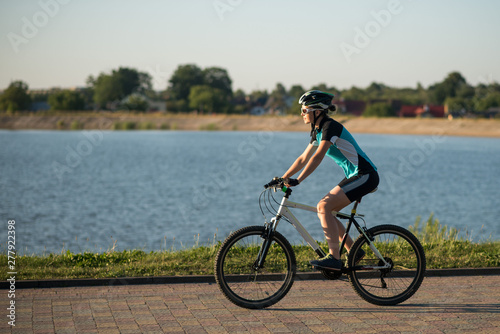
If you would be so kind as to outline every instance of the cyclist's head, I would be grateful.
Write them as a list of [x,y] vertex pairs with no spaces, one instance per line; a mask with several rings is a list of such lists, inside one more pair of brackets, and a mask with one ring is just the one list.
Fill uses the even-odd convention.
[[298,103],[302,105],[301,110],[302,115],[310,111],[321,110],[326,114],[328,110],[332,111],[336,111],[335,105],[332,105],[332,101],[335,95],[317,90],[312,90],[303,94],[299,99]]

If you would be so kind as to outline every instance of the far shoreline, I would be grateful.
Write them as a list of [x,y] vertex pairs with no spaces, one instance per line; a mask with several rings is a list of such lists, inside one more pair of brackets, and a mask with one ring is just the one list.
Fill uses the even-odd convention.
[[[304,124],[300,116],[280,116],[266,115],[262,116],[242,115],[205,115],[150,113],[94,113],[54,113],[36,114],[0,115],[0,129],[11,130],[175,130],[198,131],[279,131],[306,132],[310,130],[309,125]],[[353,133],[419,135],[450,136],[485,137],[500,138],[500,120],[492,119],[455,119],[451,120],[432,118],[376,118],[350,117],[342,115],[334,115],[333,118],[345,125],[348,130]]]

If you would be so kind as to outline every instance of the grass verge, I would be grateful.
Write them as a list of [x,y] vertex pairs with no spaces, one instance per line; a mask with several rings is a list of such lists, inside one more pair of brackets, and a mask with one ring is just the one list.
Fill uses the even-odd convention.
[[[147,252],[140,250],[109,251],[102,253],[87,252],[79,253],[65,252],[40,256],[36,255],[16,256],[17,280],[85,278],[105,278],[128,277],[196,275],[212,275],[214,258],[222,242],[213,242],[212,245],[195,247],[178,250]],[[472,242],[460,236],[457,230],[444,227],[431,215],[427,221],[423,223],[418,217],[415,224],[408,228],[418,237],[425,249],[428,269],[494,267],[500,267],[500,241],[494,241]],[[305,245],[294,245],[298,271],[312,271],[308,261],[315,256],[311,248]],[[7,268],[8,257],[4,252],[0,257],[0,268]],[[0,279],[4,280],[8,279],[7,270],[0,272]],[[320,242],[321,246],[326,249],[326,242]]]

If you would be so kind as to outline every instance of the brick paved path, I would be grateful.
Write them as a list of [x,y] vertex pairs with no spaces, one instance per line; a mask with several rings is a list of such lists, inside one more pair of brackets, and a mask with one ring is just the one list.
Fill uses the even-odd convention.
[[366,303],[355,294],[347,281],[296,281],[290,293],[279,303],[265,310],[247,310],[233,305],[224,298],[215,284],[180,284],[31,289],[17,289],[16,294],[16,327],[8,326],[7,310],[8,302],[5,290],[0,298],[1,321],[0,333],[203,333],[334,333],[473,333],[500,333],[500,276],[472,276],[468,277],[427,277],[417,294],[403,304],[393,307],[380,307]]

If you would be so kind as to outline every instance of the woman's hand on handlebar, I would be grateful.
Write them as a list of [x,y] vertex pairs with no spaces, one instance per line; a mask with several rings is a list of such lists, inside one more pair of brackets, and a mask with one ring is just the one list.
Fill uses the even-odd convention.
[[297,180],[299,179],[286,178],[285,177],[284,182],[287,187],[293,187],[298,185],[301,183]]
[[270,187],[280,187],[280,189],[283,185],[287,187],[291,187],[296,186],[300,183],[297,179],[287,178],[274,177],[273,180],[265,185],[264,186],[266,189]]

